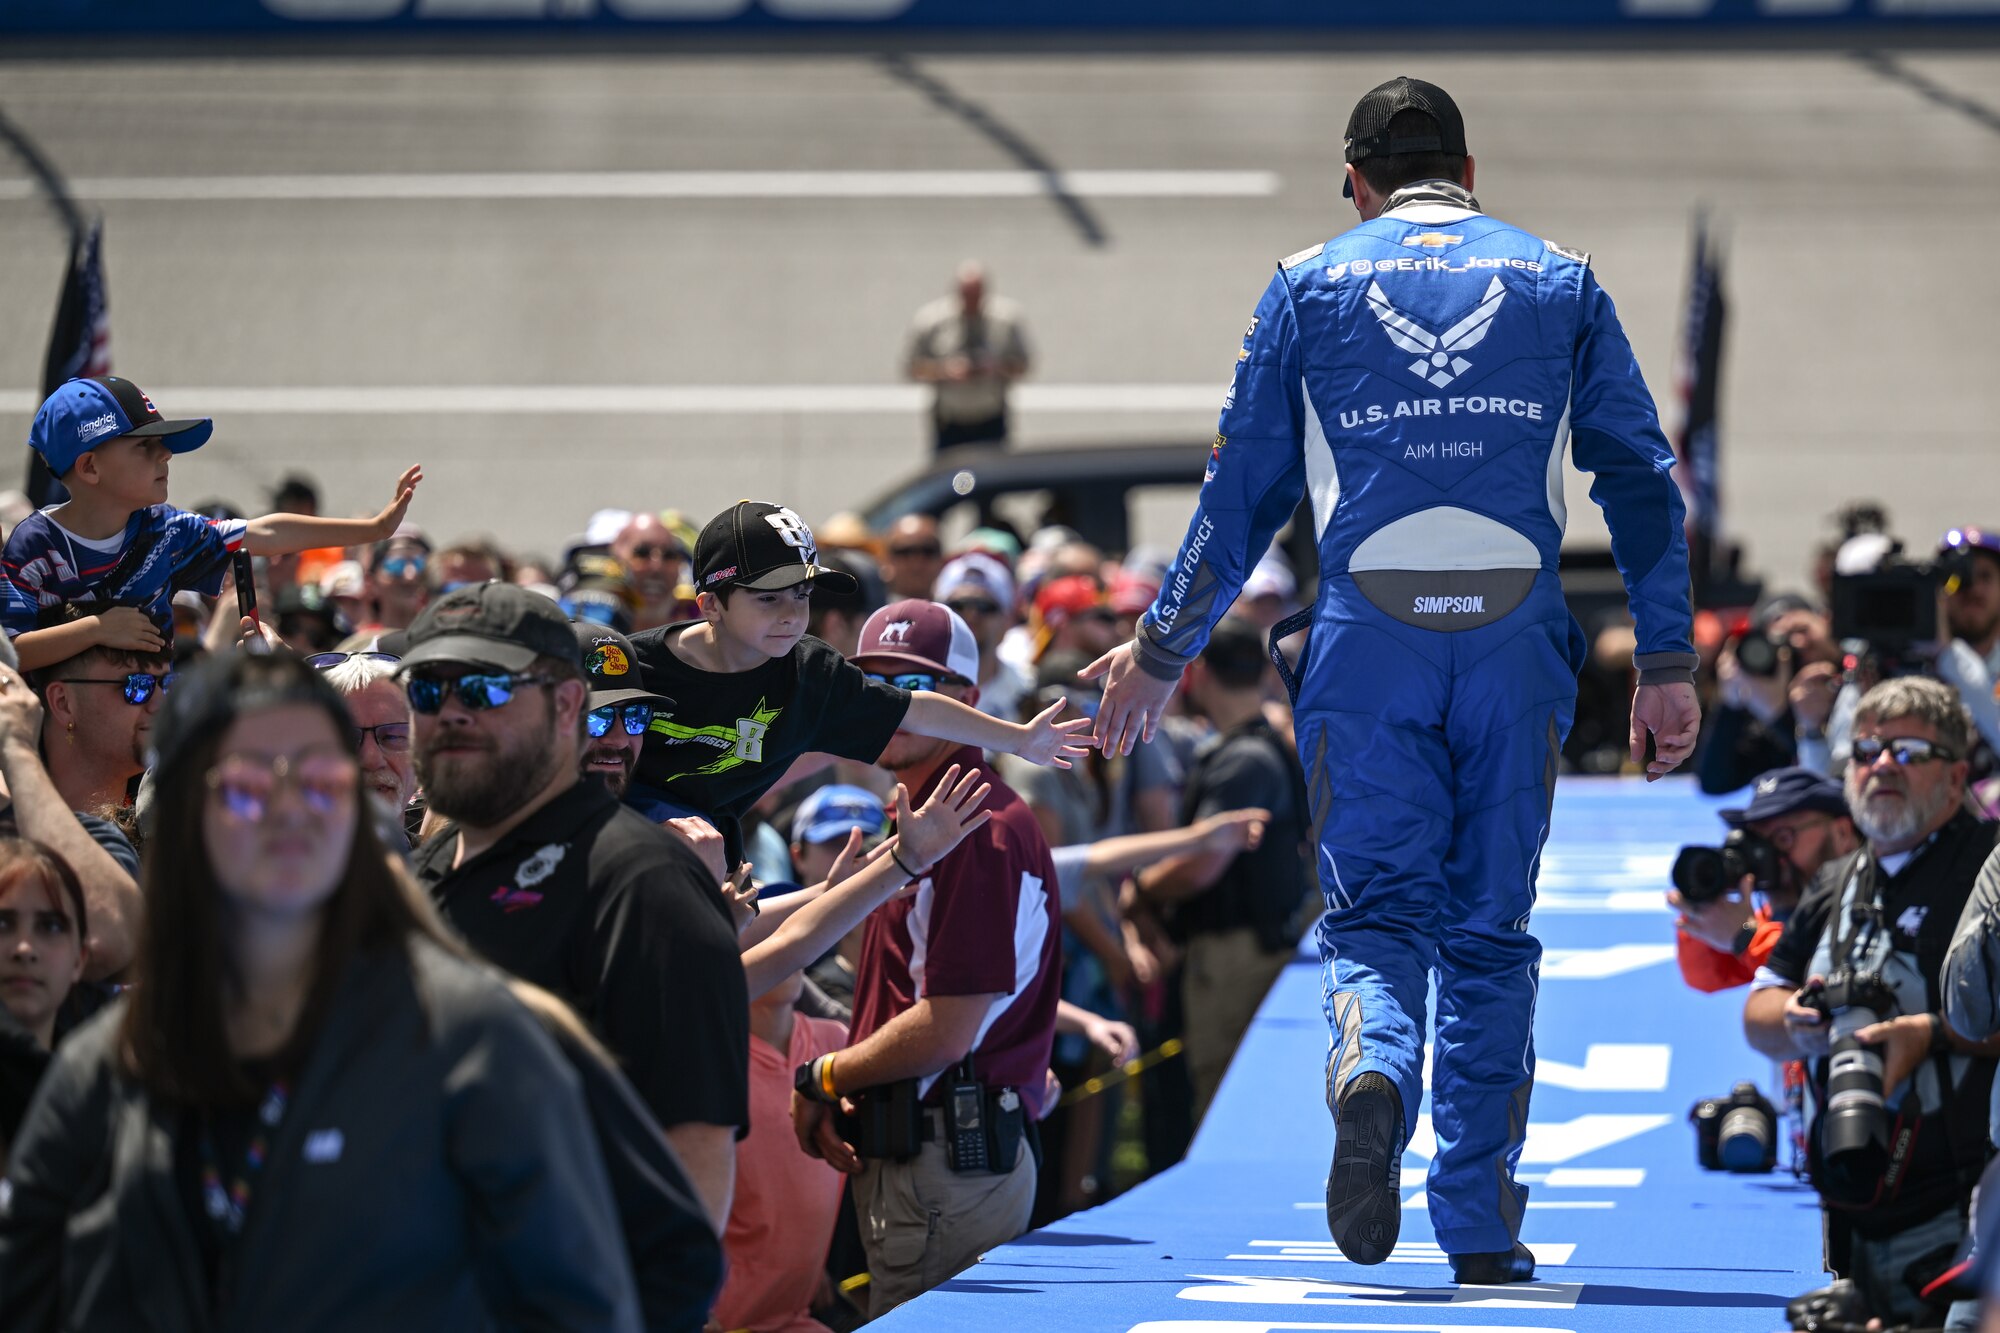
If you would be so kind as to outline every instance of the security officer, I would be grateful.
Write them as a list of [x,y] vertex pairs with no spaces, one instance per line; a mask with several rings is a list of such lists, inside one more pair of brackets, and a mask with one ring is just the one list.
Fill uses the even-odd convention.
[[1439,996],[1431,1113],[1438,1145],[1427,1186],[1436,1237],[1462,1283],[1528,1280],[1534,1257],[1517,1241],[1528,1190],[1513,1179],[1525,1135],[1534,1061],[1531,1028],[1541,946],[1526,928],[1585,639],[1567,609],[1556,570],[1564,522],[1562,453],[1571,446],[1605,512],[1637,626],[1632,755],[1656,779],[1688,757],[1698,729],[1684,513],[1651,397],[1588,257],[1483,215],[1459,110],[1441,88],[1398,77],[1361,98],[1347,125],[1346,189],[1363,221],[1354,231],[1283,259],[1246,332],[1190,532],[1136,637],[1087,670],[1108,676],[1098,743],[1121,752],[1154,729],[1176,682],[1302,495],[1309,495],[1323,571],[1314,608],[1273,634],[1312,626],[1293,690],[1326,913],[1319,931],[1331,1040],[1327,1093],[1338,1140],[1326,1192],[1329,1229],[1348,1259],[1378,1264],[1392,1253],[1400,1224],[1399,1166],[1423,1092],[1427,981],[1435,969]]

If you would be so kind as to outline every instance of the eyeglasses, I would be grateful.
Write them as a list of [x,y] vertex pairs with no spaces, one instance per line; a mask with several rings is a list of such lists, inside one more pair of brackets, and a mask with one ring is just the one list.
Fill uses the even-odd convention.
[[615,720],[621,724],[624,732],[628,736],[644,735],[650,727],[654,714],[654,706],[644,703],[633,703],[622,705],[608,705],[586,713],[586,730],[591,739],[608,735]]
[[1771,828],[1765,837],[1780,853],[1789,854],[1797,844],[1798,838],[1808,831],[1825,829],[1831,822],[1831,816],[1817,815],[1802,823],[1794,825],[1782,825]]
[[352,659],[358,659],[376,662],[393,667],[401,662],[400,656],[383,652],[336,652],[330,651],[308,655],[303,660],[309,666],[322,671],[328,670]]
[[986,599],[966,599],[945,603],[950,609],[962,616],[989,616],[998,614],[1002,609],[997,601]]
[[163,694],[171,689],[176,679],[176,673],[170,671],[156,676],[145,672],[135,672],[113,678],[57,678],[63,683],[83,683],[121,686],[124,699],[131,705],[144,705],[152,698],[156,689]]
[[353,800],[359,766],[351,757],[337,751],[318,749],[291,756],[264,757],[240,754],[223,757],[207,774],[207,784],[229,816],[244,823],[258,823],[267,816],[283,783],[295,785],[306,808],[315,815],[327,815]]
[[421,578],[427,568],[427,561],[421,556],[405,556],[385,557],[378,566],[378,571],[394,579],[401,579],[413,575]]
[[524,686],[552,684],[552,677],[520,673],[470,673],[451,679],[412,675],[406,682],[406,692],[413,710],[419,714],[433,715],[441,711],[447,693],[455,695],[461,705],[472,712],[502,707],[511,700],[516,689]]
[[353,727],[356,738],[372,736],[379,749],[386,753],[400,753],[408,750],[410,742],[410,725],[406,723],[383,723],[368,727]]
[[1876,737],[1861,737],[1853,740],[1851,750],[1853,760],[1865,769],[1872,766],[1886,751],[1899,767],[1929,760],[1954,761],[1959,757],[1948,748],[1920,737],[1896,738],[1885,741]]
[[907,545],[891,545],[888,552],[893,556],[899,558],[916,558],[933,559],[940,558],[942,554],[942,546],[936,543],[919,543]]
[[875,673],[865,673],[870,681],[885,683],[907,692],[934,692],[942,685],[964,686],[970,683],[963,678],[954,675],[926,672],[905,672],[891,675]]

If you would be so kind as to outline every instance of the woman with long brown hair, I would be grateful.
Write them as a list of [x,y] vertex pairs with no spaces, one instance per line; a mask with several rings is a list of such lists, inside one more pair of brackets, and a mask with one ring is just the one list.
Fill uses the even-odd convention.
[[145,916],[132,994],[68,1038],[38,1093],[0,1187],[0,1328],[181,1329],[637,1329],[639,1318],[631,1271],[575,1072],[501,978],[443,939],[424,905],[390,865],[365,811],[354,735],[337,696],[317,673],[290,657],[236,655],[184,675],[156,725],[158,814],[146,861]]

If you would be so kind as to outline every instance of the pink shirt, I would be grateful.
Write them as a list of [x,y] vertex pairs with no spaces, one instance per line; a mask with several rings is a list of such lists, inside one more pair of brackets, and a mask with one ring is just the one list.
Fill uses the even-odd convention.
[[795,1066],[848,1046],[845,1027],[836,1021],[796,1015],[789,1052],[780,1052],[753,1033],[750,1040],[749,1098],[751,1131],[737,1149],[734,1199],[723,1241],[729,1272],[711,1319],[724,1330],[751,1330],[755,1333],[827,1333],[809,1312],[833,1235],[843,1183],[841,1173],[798,1148],[789,1108]]

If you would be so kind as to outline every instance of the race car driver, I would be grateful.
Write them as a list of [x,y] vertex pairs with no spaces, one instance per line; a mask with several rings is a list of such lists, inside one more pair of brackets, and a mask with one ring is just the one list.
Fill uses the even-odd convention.
[[1437,1239],[1461,1283],[1528,1280],[1534,1257],[1518,1240],[1528,1189],[1513,1178],[1525,1135],[1534,1064],[1531,1028],[1541,948],[1526,928],[1585,643],[1557,581],[1566,445],[1593,480],[1637,626],[1632,756],[1656,779],[1688,757],[1698,729],[1684,512],[1651,396],[1587,257],[1482,214],[1458,108],[1441,88],[1400,77],[1363,96],[1346,129],[1347,191],[1364,221],[1351,232],[1282,260],[1246,331],[1191,529],[1135,639],[1095,662],[1086,674],[1107,676],[1097,741],[1112,753],[1151,733],[1179,677],[1303,493],[1310,498],[1323,572],[1293,693],[1327,912],[1319,931],[1330,1045],[1326,1090],[1337,1133],[1326,1198],[1329,1230],[1349,1260],[1377,1264],[1392,1253],[1400,1224],[1399,1165],[1422,1099],[1428,974],[1437,973],[1429,1208]]

